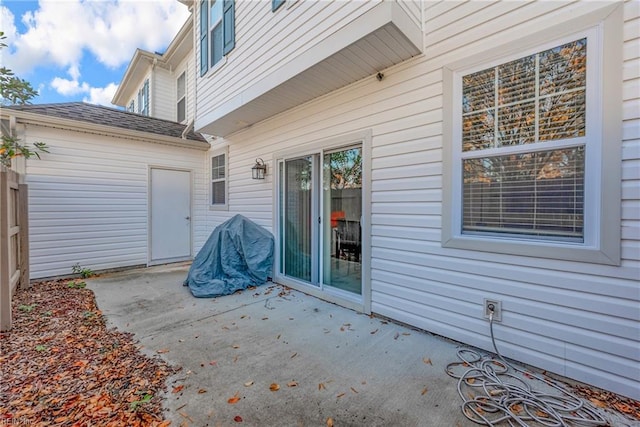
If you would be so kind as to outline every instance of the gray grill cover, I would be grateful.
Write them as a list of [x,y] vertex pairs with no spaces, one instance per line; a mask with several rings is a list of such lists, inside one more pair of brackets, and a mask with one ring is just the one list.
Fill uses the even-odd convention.
[[236,215],[214,229],[207,241],[195,257],[184,284],[189,287],[194,296],[204,298],[228,295],[251,286],[258,286],[264,284],[271,273],[272,269],[274,246],[274,239],[271,233],[242,215]]

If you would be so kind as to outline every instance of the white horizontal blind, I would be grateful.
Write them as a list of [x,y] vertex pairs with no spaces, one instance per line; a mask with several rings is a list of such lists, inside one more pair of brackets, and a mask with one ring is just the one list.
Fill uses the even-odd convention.
[[[462,77],[463,222],[461,230],[465,233],[495,233],[583,240],[585,150],[584,144],[586,105],[586,38],[467,75]],[[554,142],[550,150],[548,142]]]

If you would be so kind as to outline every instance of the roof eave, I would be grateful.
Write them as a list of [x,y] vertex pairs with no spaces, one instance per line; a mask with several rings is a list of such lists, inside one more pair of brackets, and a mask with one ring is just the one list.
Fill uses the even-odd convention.
[[131,61],[128,66],[111,102],[115,105],[125,107],[127,102],[131,97],[132,92],[137,86],[134,87],[133,83],[137,82],[136,75],[145,72],[147,67],[152,64],[154,59],[161,59],[163,58],[159,55],[137,48]]
[[199,150],[206,151],[210,148],[210,144],[207,142],[181,138],[127,129],[81,121],[16,110],[11,110],[5,109],[2,116],[15,117],[17,123],[37,125],[55,128],[89,133],[108,136],[114,136],[122,138],[145,142],[155,143]]

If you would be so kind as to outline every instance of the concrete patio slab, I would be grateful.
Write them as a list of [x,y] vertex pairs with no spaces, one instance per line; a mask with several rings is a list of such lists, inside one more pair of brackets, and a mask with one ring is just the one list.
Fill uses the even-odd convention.
[[[457,360],[458,343],[382,319],[361,314],[275,284],[270,284],[231,295],[212,299],[196,299],[182,283],[188,271],[187,263],[136,270],[105,275],[87,281],[110,325],[133,333],[148,354],[160,355],[171,364],[183,369],[171,379],[166,397],[167,418],[176,426],[327,426],[330,418],[336,426],[477,426],[463,415],[456,381],[445,373],[446,364]],[[181,391],[174,393],[172,388],[181,386]]]

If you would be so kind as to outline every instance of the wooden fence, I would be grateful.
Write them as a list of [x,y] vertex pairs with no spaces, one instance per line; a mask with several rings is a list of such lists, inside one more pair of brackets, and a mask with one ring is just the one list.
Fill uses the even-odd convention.
[[13,294],[19,285],[25,288],[29,288],[29,256],[28,233],[28,192],[27,185],[23,183],[23,176],[5,167],[0,165],[0,331],[10,330],[12,321],[11,303]]

